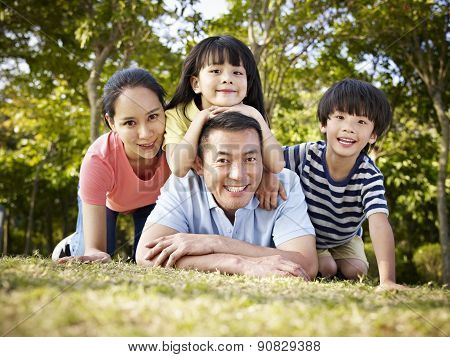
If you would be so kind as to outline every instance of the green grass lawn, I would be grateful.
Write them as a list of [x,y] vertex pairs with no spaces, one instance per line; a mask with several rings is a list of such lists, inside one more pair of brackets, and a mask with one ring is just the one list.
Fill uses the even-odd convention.
[[117,262],[106,264],[81,264],[57,265],[48,259],[39,258],[0,258],[0,331],[2,336],[448,336],[450,332],[450,293],[448,289],[429,286],[420,286],[411,291],[395,293],[375,293],[372,282],[353,283],[340,281],[307,283],[297,278],[258,278],[161,269],[145,269],[129,263]]

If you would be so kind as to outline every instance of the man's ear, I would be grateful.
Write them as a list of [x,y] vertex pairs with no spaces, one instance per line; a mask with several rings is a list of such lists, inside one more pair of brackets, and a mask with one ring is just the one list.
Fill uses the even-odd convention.
[[203,174],[203,162],[201,158],[197,155],[194,161],[193,166],[194,170],[196,171],[198,175],[202,176]]
[[371,144],[371,145],[375,143],[377,139],[377,133],[376,135],[375,130],[371,135],[371,137],[369,139],[369,144]]
[[198,77],[194,76],[191,76],[190,81],[191,86],[193,90],[196,94],[200,94],[201,93],[199,84],[199,80]]
[[107,112],[105,115],[105,119],[108,123],[110,127],[113,131],[116,131],[115,128],[114,122]]

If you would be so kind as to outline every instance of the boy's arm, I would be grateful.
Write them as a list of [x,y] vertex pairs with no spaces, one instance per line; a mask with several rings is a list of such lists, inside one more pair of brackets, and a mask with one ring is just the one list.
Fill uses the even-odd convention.
[[213,107],[212,107],[197,113],[182,140],[177,144],[166,144],[167,161],[172,173],[179,177],[184,177],[193,166],[197,153],[198,142],[201,131],[205,123],[208,119]]
[[369,216],[369,230],[377,261],[380,280],[380,290],[388,290],[395,289],[402,290],[407,288],[396,283],[395,272],[395,247],[393,231],[385,213],[375,213]]

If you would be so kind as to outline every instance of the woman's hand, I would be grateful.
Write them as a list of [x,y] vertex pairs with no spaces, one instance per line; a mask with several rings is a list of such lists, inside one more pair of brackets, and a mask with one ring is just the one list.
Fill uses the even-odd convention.
[[106,263],[111,261],[111,259],[110,255],[104,252],[97,252],[88,255],[80,256],[73,256],[65,257],[61,258],[56,261],[58,264],[62,264],[75,261],[78,262],[89,263],[93,262]]

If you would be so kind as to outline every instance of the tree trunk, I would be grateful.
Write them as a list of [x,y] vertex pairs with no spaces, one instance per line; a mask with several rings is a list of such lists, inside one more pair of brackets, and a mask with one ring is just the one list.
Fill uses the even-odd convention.
[[3,240],[2,254],[6,256],[8,251],[9,232],[10,222],[10,215],[8,214],[9,212],[5,210],[6,219],[5,226],[5,230]]
[[3,205],[0,205],[0,252],[3,251],[3,240],[4,230],[3,230],[5,218],[5,209]]
[[66,199],[64,195],[63,195],[61,196],[60,197],[61,210],[62,216],[62,237],[59,238],[63,239],[62,238],[67,236],[69,232],[68,227],[68,214],[67,203]]
[[37,193],[39,178],[39,173],[45,161],[46,160],[42,160],[37,167],[35,172],[33,188],[30,200],[30,206],[29,210],[27,227],[26,236],[25,249],[24,253],[26,256],[30,255],[31,249],[31,239],[33,228],[34,210]]
[[90,139],[91,143],[95,141],[99,135],[99,126],[100,102],[97,91],[100,75],[104,67],[106,61],[114,49],[119,37],[120,33],[121,24],[114,24],[110,34],[110,38],[104,42],[106,43],[94,44],[94,50],[95,56],[93,66],[89,78],[86,82],[86,86],[90,109]]
[[91,71],[90,76],[86,84],[87,91],[90,109],[90,139],[91,143],[94,142],[99,135],[99,119],[98,121],[99,112],[98,99],[97,88],[99,81],[99,77],[100,73],[97,70],[95,65]]
[[53,219],[52,204],[47,205],[46,216],[46,222],[45,227],[47,238],[47,254],[51,254],[54,245],[53,240]]
[[441,92],[437,90],[432,93],[432,101],[438,117],[441,128],[440,153],[439,158],[439,168],[437,186],[437,204],[439,224],[439,237],[442,251],[443,267],[443,282],[450,285],[450,261],[449,238],[448,213],[445,184],[447,176],[447,170],[449,150],[449,121],[445,112]]

